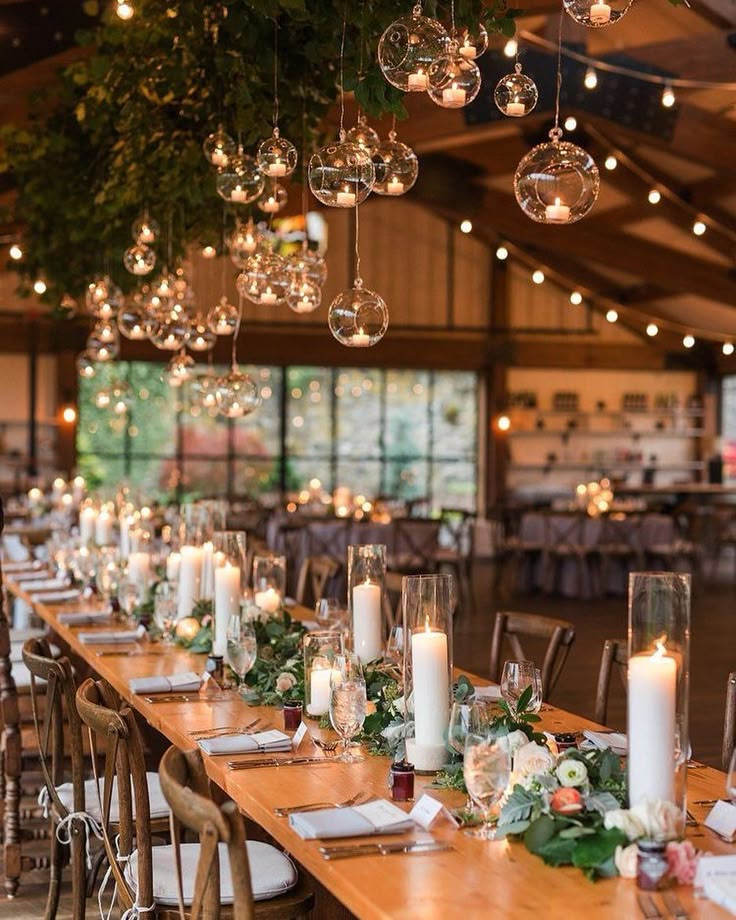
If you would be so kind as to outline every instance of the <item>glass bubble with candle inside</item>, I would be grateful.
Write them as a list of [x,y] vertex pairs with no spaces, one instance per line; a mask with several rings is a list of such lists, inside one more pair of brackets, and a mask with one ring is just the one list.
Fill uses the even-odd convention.
[[683,829],[685,816],[686,768],[690,753],[688,726],[691,579],[689,574],[666,572],[639,572],[629,574],[628,756],[627,760],[630,807],[645,802],[672,802],[682,809]]
[[404,576],[402,583],[402,612],[405,641],[404,658],[404,682],[406,734],[406,759],[414,765],[416,772],[430,774],[441,770],[447,760],[446,737],[449,723],[451,691],[453,676],[452,634],[456,592],[453,576],[445,574],[427,575]]
[[[308,633],[304,639],[304,672],[305,688],[304,713],[309,719],[320,720],[329,714],[331,680],[334,673],[339,673],[338,660],[344,653],[344,642],[342,633],[334,630],[319,630]],[[313,739],[321,739],[321,735],[311,732]]]
[[265,553],[267,554],[256,555],[253,560],[253,599],[256,606],[265,614],[269,616],[275,615],[282,606],[286,588],[286,557],[275,553]]
[[223,530],[214,532],[212,542],[212,552],[208,561],[208,570],[202,574],[211,582],[211,595],[213,599],[213,636],[212,655],[217,656],[224,656],[226,651],[228,623],[233,616],[240,613],[246,578],[246,535],[244,531]]
[[384,639],[384,622],[383,618],[384,588],[386,569],[386,546],[379,544],[349,545],[347,558],[348,570],[348,607],[353,638],[353,649],[363,665],[382,657]]
[[553,128],[550,134],[552,141],[534,147],[520,162],[514,175],[514,190],[517,202],[526,215],[536,222],[565,225],[578,221],[590,211],[597,199],[600,187],[600,175],[596,164],[588,152],[574,144],[560,140],[562,132],[559,128]]

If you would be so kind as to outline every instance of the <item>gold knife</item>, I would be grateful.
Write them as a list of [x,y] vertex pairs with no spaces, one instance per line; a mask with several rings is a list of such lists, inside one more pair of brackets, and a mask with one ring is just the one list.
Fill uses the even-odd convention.
[[426,842],[391,843],[385,844],[378,843],[350,846],[320,847],[320,852],[325,860],[330,860],[368,855],[376,855],[385,856],[397,853],[411,853],[448,851],[453,849],[451,845],[441,842],[430,841]]
[[330,763],[335,762],[328,758],[322,757],[298,757],[296,758],[280,759],[272,758],[253,760],[241,760],[229,761],[227,765],[229,770],[242,770],[266,767],[276,767],[307,764],[318,763]]

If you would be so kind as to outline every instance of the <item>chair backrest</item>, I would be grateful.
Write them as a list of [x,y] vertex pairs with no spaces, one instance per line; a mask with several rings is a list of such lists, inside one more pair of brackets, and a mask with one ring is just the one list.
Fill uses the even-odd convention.
[[460,556],[468,556],[472,558],[475,533],[476,515],[466,509],[443,507],[440,514],[441,528],[441,535],[447,548],[452,550]]
[[[88,729],[92,759],[100,797],[101,824],[104,844],[117,892],[125,910],[138,906],[143,911],[153,905],[152,851],[149,799],[142,742],[133,712],[125,703],[121,704],[112,687],[104,681],[94,681],[89,677],[77,688],[76,705],[81,720]],[[135,892],[130,889],[124,875],[124,863],[135,847],[137,851],[137,888]],[[113,826],[111,815],[114,794],[117,807],[117,824]],[[103,747],[101,772],[97,769],[99,747]]]
[[301,604],[315,603],[326,595],[329,584],[333,582],[341,568],[341,564],[330,556],[307,556],[302,563],[299,572],[296,593],[296,600]]
[[179,851],[182,826],[199,834],[200,852],[194,884],[194,894],[191,907],[187,911],[188,920],[220,920],[220,871],[218,855],[218,843],[227,844],[234,898],[232,909],[233,920],[252,920],[255,914],[244,821],[236,805],[230,801],[218,807],[212,800],[201,753],[198,748],[185,753],[172,746],[165,753],[159,765],[159,773],[162,790],[171,810],[172,844],[175,849],[177,876],[179,888],[180,912],[184,913],[182,893],[181,861]]
[[336,559],[342,559],[346,557],[347,547],[351,541],[350,536],[353,525],[352,519],[330,519],[309,522],[304,529],[304,545],[309,556],[326,556]]
[[606,725],[607,713],[611,679],[614,667],[618,669],[624,688],[627,682],[626,678],[628,661],[628,642],[624,639],[607,639],[604,643],[601,659],[596,697],[594,720],[601,725]]
[[76,686],[70,661],[65,657],[54,659],[46,638],[31,638],[26,641],[22,650],[22,658],[30,674],[30,691],[33,722],[38,746],[39,761],[49,801],[61,819],[68,814],[55,789],[67,780],[66,764],[71,764],[71,781],[73,793],[73,810],[79,813],[86,810],[84,783],[84,755],[81,723],[75,707]]
[[435,554],[438,548],[440,523],[438,520],[426,519],[407,519],[394,519],[392,540],[395,569],[400,570],[405,567],[411,570],[431,571]]
[[504,641],[510,646],[513,658],[522,660],[529,657],[524,653],[521,643],[521,638],[547,640],[547,645],[541,669],[544,700],[549,698],[559,678],[575,638],[575,627],[570,621],[529,613],[501,611],[496,614],[491,649],[490,672],[492,680],[499,681],[503,657]]
[[387,571],[385,575],[384,610],[384,616],[388,634],[394,626],[402,626],[402,610],[401,603],[403,575],[397,572]]
[[726,707],[724,722],[724,731],[722,757],[723,769],[727,770],[730,764],[730,760],[736,745],[736,671],[729,673],[727,686]]

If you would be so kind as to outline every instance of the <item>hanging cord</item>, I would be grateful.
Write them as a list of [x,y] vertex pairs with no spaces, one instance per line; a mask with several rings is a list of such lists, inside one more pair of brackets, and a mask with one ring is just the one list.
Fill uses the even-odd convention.
[[559,141],[562,135],[562,132],[559,126],[560,106],[560,101],[562,82],[562,69],[561,65],[562,59],[562,37],[564,12],[561,11],[559,21],[557,51],[557,65],[556,86],[555,109],[555,121],[553,129],[550,130],[549,135],[553,141]]
[[238,369],[237,358],[237,342],[242,322],[243,308],[243,295],[239,290],[238,295],[238,316],[233,334],[231,364],[231,370],[236,373]]
[[355,216],[355,274],[354,287],[358,288],[362,287],[363,282],[361,277],[360,270],[359,234],[359,208],[356,197]]
[[278,92],[278,26],[277,17],[274,16],[274,89],[273,112],[273,121],[274,135],[278,136],[279,103]]
[[451,36],[454,41],[455,39],[456,26],[455,17],[455,0],[451,0]]
[[340,107],[339,138],[342,143],[345,138],[344,120],[345,116],[344,89],[344,57],[346,36],[347,18],[347,0],[344,6],[344,11],[340,51]]
[[227,248],[226,244],[227,214],[227,205],[223,203],[222,239],[222,261],[221,280],[222,296],[226,295],[226,256]]
[[306,105],[306,97],[303,95],[302,124],[302,208],[304,222],[304,237],[302,243],[302,249],[305,253],[308,249],[308,224],[307,220],[308,204],[308,195],[307,190],[308,186],[307,151],[307,128]]

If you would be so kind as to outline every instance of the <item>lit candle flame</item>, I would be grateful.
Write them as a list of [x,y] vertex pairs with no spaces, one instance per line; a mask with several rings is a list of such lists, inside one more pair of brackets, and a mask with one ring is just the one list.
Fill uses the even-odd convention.
[[663,634],[660,638],[655,640],[656,649],[651,657],[655,658],[660,659],[666,656],[666,634]]
[[429,634],[432,630],[431,629],[428,615],[426,615],[425,618],[425,632]]

